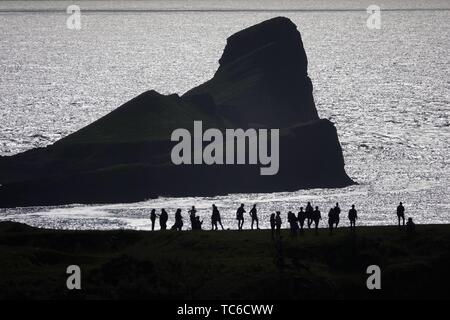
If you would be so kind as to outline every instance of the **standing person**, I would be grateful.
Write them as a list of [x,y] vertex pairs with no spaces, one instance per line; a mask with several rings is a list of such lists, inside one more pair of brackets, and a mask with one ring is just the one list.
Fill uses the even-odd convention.
[[211,219],[212,225],[212,230],[218,230],[218,228],[217,224],[221,224],[220,225],[223,231],[224,229],[224,228],[222,224],[221,219],[220,213],[217,207],[216,207],[214,203],[212,206],[212,215]]
[[154,231],[156,216],[157,216],[156,214],[156,210],[154,209],[152,209],[150,214],[151,226],[151,230]]
[[251,217],[252,221],[251,224],[251,228],[253,231],[253,227],[255,221],[256,223],[256,227],[259,231],[259,223],[257,213],[256,205],[255,203],[249,213]]
[[280,231],[282,223],[281,217],[280,215],[280,211],[277,211],[276,214],[275,222],[276,228],[276,232],[278,237],[280,237],[281,234]]
[[297,218],[293,212],[291,211],[289,211],[288,214],[288,221],[290,225],[290,227],[291,235],[296,236],[297,234],[298,227]]
[[398,225],[400,229],[401,223],[400,225],[401,218],[403,221],[403,226],[405,226],[405,214],[404,216],[405,209],[402,203],[401,201],[399,205],[397,208]]
[[310,202],[308,202],[305,210],[306,214],[307,222],[308,229],[310,229],[313,219],[312,220],[313,214],[313,208]]
[[335,228],[337,228],[340,220],[340,216],[341,210],[339,206],[339,202],[338,204],[337,202],[334,208],[334,218]]
[[174,230],[181,231],[182,229],[183,223],[183,219],[181,213],[181,209],[177,209],[175,215],[175,222],[171,229]]
[[168,215],[164,208],[163,210],[162,208],[161,214],[159,216],[160,229],[162,230],[166,230],[167,228]]
[[246,212],[244,208],[244,204],[241,204],[239,208],[237,210],[236,214],[236,218],[238,221],[238,230],[242,230],[242,229],[244,222],[244,213]]
[[355,208],[355,205],[353,204],[351,209],[349,210],[348,217],[350,221],[350,229],[352,230],[356,230],[357,211]]
[[216,211],[218,211],[217,206],[216,208],[215,204],[212,204],[212,208],[211,221],[211,230],[215,230],[219,229],[217,227],[216,215]]
[[196,215],[197,209],[196,211],[195,206],[192,206],[191,210],[188,211],[191,224],[191,229],[193,230],[195,229],[196,221]]
[[276,223],[275,213],[272,213],[270,217],[270,222],[271,232],[272,238],[274,238],[274,234]]
[[330,208],[328,215],[328,218],[329,232],[331,236],[332,232],[336,217],[336,212],[334,208]]
[[312,219],[314,221],[315,227],[315,233],[318,234],[318,228],[319,222],[321,219],[321,212],[319,210],[318,206],[316,206],[314,212],[313,210]]
[[306,213],[303,209],[303,207],[300,207],[300,212],[299,210],[297,218],[300,226],[300,230],[302,233],[304,224],[306,217]]

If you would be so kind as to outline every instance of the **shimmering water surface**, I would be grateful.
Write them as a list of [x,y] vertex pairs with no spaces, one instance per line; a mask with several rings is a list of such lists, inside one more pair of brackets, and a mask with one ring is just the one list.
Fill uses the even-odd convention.
[[[151,208],[167,208],[171,219],[176,208],[186,209],[195,204],[208,227],[211,203],[218,205],[226,227],[236,228],[235,211],[239,203],[258,203],[262,226],[267,227],[268,215],[275,210],[297,210],[308,200],[319,206],[324,215],[336,200],[346,210],[354,202],[359,210],[360,225],[391,224],[395,219],[394,209],[400,200],[406,204],[407,214],[420,223],[450,223],[450,172],[449,167],[450,101],[450,3],[446,1],[386,1],[382,2],[382,29],[373,31],[366,27],[367,14],[365,8],[373,2],[348,0],[335,4],[331,1],[236,2],[194,1],[187,4],[178,1],[78,2],[82,10],[82,30],[67,30],[65,7],[72,2],[24,1],[0,1],[0,155],[10,155],[32,148],[49,144],[97,119],[145,90],[154,89],[162,93],[182,93],[213,76],[228,36],[241,29],[274,16],[283,15],[294,21],[300,30],[309,61],[309,73],[314,86],[314,95],[320,116],[335,122],[343,150],[347,172],[359,185],[341,189],[318,189],[284,193],[260,194],[240,194],[210,198],[165,198],[130,204],[0,209],[0,219],[25,222],[36,226],[73,229],[149,228],[148,214]],[[201,11],[163,11],[188,8]],[[254,7],[261,11],[238,11]]]

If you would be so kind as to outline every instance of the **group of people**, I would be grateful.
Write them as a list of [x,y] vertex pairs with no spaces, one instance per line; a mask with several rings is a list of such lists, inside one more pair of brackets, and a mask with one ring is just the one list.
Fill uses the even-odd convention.
[[[288,212],[287,219],[290,229],[292,235],[296,235],[303,230],[306,225],[310,229],[314,223],[315,232],[317,235],[320,220],[322,216],[318,206],[313,207],[309,201],[305,208],[301,207],[297,215],[291,211]],[[341,210],[338,202],[328,211],[328,224],[330,235],[337,228],[340,221],[340,216]],[[162,209],[160,214],[156,213],[155,209],[152,209],[150,214],[151,226],[152,232],[155,228],[155,223],[157,218],[159,218],[160,230],[167,230],[168,215],[165,209]],[[273,237],[280,234],[282,223],[281,212],[277,211],[270,215],[270,225]],[[194,205],[188,212],[192,230],[202,230],[203,221],[198,215]],[[216,205],[212,204],[211,226],[211,230],[218,230],[220,226],[224,231],[220,213]],[[238,230],[242,230],[244,223],[244,213],[246,213],[245,204],[240,204],[236,212],[236,218],[238,225]],[[350,224],[350,230],[356,230],[356,221],[358,218],[354,203],[348,212],[348,217]],[[254,204],[249,212],[251,220],[251,229],[253,230],[255,225],[259,230],[259,222],[256,204]],[[180,208],[175,211],[175,222],[170,230],[182,230],[183,224],[183,219]],[[397,208],[398,224],[401,228],[401,219],[403,222],[403,226],[405,226],[405,209],[401,201]],[[415,225],[410,217],[406,224],[407,231],[414,231]]]
[[[236,219],[238,222],[238,230],[242,230],[244,222],[244,214],[246,211],[244,208],[244,204],[241,204],[236,213]],[[252,208],[249,212],[249,214],[251,218],[251,227],[252,231],[256,223],[256,227],[259,231],[259,221],[257,213],[256,204],[254,204]]]
[[160,229],[162,230],[166,230],[167,228],[168,215],[165,209],[163,209],[161,210],[161,214],[156,214],[156,210],[154,209],[152,209],[150,214],[151,226],[151,230],[154,231],[156,218],[158,217],[159,219]]
[[[152,209],[150,214],[151,226],[151,230],[154,231],[155,227],[156,219],[159,218],[160,230],[167,230],[168,215],[165,209],[161,209],[161,214],[157,214],[155,209]],[[192,230],[201,230],[202,228],[203,222],[197,214],[196,216],[197,211],[194,205],[188,212]],[[221,220],[220,212],[214,204],[213,205],[211,220],[213,230],[217,230],[219,224],[221,227],[223,231],[224,229]],[[177,209],[175,213],[175,222],[171,228],[171,230],[176,230],[181,231],[183,226],[183,218],[181,213],[181,209]]]
[[[292,236],[293,235],[297,235],[298,232],[303,232],[305,222],[309,230],[314,222],[314,226],[315,232],[317,235],[319,223],[322,218],[322,216],[318,206],[313,207],[310,202],[308,202],[306,208],[300,207],[300,211],[296,215],[292,211],[288,211],[287,218]],[[328,224],[331,234],[333,229],[337,227],[339,223],[341,210],[338,203],[334,207],[330,209],[328,215]],[[270,224],[272,232],[272,236],[280,234],[281,225],[282,223],[280,213],[278,210],[277,212],[272,214],[270,218]],[[353,204],[350,210],[349,209],[348,217],[350,221],[350,227],[352,231],[356,226],[357,212]]]
[[[398,207],[397,207],[398,227],[400,230],[401,226],[401,220],[402,222],[403,227],[405,227],[405,209],[401,201]],[[409,233],[411,233],[415,231],[415,224],[412,219],[413,218],[409,217],[406,223],[406,231]]]
[[[155,209],[152,209],[150,214],[151,226],[151,230],[154,231],[155,227],[156,219],[159,218],[160,230],[166,230],[167,228],[168,215],[165,209],[161,209],[161,214],[157,214]],[[223,224],[222,224],[220,212],[215,204],[212,205],[211,226],[211,230],[218,230],[219,225],[223,231],[224,229]],[[196,215],[197,211],[194,205],[188,212],[192,230],[202,230],[203,220],[200,220],[200,217]],[[181,213],[181,209],[177,209],[175,213],[175,222],[171,229],[172,230],[182,230],[183,224],[183,218]],[[244,204],[241,204],[236,213],[236,218],[238,222],[238,230],[242,230],[244,222],[244,213],[246,212],[244,208]],[[252,220],[251,225],[251,229],[253,229],[255,223],[258,230],[259,228],[259,222],[257,212],[256,205],[255,203],[249,213]]]

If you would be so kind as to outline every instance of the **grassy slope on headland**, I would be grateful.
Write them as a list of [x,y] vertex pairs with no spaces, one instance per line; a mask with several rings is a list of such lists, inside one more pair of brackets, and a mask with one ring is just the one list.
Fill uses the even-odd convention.
[[[0,298],[34,298],[78,299],[101,298],[175,299],[209,299],[222,298],[229,299],[262,298],[290,299],[325,298],[448,298],[450,282],[450,225],[429,225],[417,226],[416,234],[409,236],[395,227],[360,227],[353,236],[348,228],[340,228],[336,234],[329,236],[327,230],[322,229],[317,237],[311,230],[296,238],[291,238],[287,230],[283,230],[281,245],[277,246],[271,239],[270,230],[254,231],[147,232],[129,231],[62,231],[37,229],[11,222],[1,222],[0,227]],[[66,290],[66,267],[73,264],[80,265],[82,272],[82,290]],[[381,267],[381,290],[368,290],[366,286],[366,267],[375,263]]]

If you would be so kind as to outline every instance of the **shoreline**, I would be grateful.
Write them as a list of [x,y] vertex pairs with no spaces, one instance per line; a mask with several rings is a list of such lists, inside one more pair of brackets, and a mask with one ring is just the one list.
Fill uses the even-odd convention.
[[[272,228],[263,226],[258,229],[252,229],[246,225],[242,230],[238,230],[237,222],[233,221],[232,227],[224,225],[224,229],[213,230],[209,227],[204,228],[205,224],[210,225],[209,221],[204,221],[203,226],[201,230],[194,230],[186,223],[180,231],[175,230],[171,230],[171,226],[175,223],[172,219],[168,224],[168,228],[165,230],[160,229],[159,225],[155,226],[155,230],[151,230],[151,222],[147,223],[150,225],[142,228],[138,227],[122,227],[100,228],[82,228],[78,229],[74,228],[61,228],[37,226],[24,222],[4,219],[6,220],[0,220],[0,230],[2,224],[6,224],[10,223],[22,225],[38,230],[43,231],[68,232],[141,232],[146,233],[167,232],[189,232],[210,232],[214,233],[219,232],[232,232],[234,231],[254,233],[259,232],[270,232]],[[394,218],[389,224],[372,224],[356,224],[356,229],[365,228],[399,228]],[[450,222],[437,223],[432,222],[430,223],[415,223],[415,226],[428,227],[450,226]],[[328,219],[323,219],[318,228],[322,232],[328,232],[329,228],[326,221]],[[342,219],[337,229],[338,230],[348,230],[351,228],[347,220],[342,224]],[[281,230],[289,233],[289,224],[285,217]],[[304,227],[304,232],[314,232],[314,227],[312,223],[312,228]],[[246,224],[251,224],[246,219],[245,221]],[[337,228],[333,227],[333,234]],[[302,232],[298,229],[299,234]],[[405,228],[405,226],[401,226],[401,228]]]

